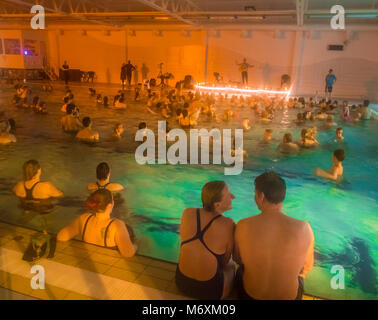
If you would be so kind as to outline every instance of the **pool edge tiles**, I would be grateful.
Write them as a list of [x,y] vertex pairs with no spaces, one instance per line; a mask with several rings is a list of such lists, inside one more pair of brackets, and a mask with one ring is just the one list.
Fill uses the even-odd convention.
[[[7,244],[12,242],[15,246],[5,247],[0,247],[0,286],[12,291],[32,297],[45,300],[56,299],[60,300],[117,299],[126,299],[130,300],[139,299],[190,299],[181,294],[175,287],[172,274],[177,264],[138,256],[128,259],[123,258],[119,255],[119,259],[113,260],[104,252],[109,249],[98,247],[75,240],[68,242],[58,243],[55,257],[51,259],[41,259],[38,263],[46,268],[46,290],[31,290],[30,280],[33,275],[29,272],[32,265],[22,260],[22,251],[15,240],[11,240],[12,233],[30,235],[30,230],[25,228],[12,226],[9,231]],[[106,260],[92,261],[87,259],[95,253],[97,256],[102,254]],[[88,251],[88,256],[80,258],[84,246]],[[316,300],[320,298],[305,295],[303,300]],[[66,274],[70,274],[76,281],[67,281]],[[0,227],[4,228],[5,224],[0,222]],[[106,292],[98,295],[97,292]],[[66,249],[72,249],[69,253]],[[114,259],[113,251],[111,255]],[[91,283],[90,287],[86,283]],[[112,294],[107,294],[111,290]]]

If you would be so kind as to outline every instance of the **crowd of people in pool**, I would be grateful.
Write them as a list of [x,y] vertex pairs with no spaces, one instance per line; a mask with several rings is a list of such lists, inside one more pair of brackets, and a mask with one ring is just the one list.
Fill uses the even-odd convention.
[[[235,197],[223,181],[211,181],[203,187],[201,197],[203,208],[199,209],[190,208],[183,211],[180,227],[181,246],[176,275],[177,286],[184,294],[201,299],[225,299],[236,285],[240,299],[301,299],[304,279],[313,266],[314,237],[309,224],[286,216],[281,210],[286,192],[285,181],[275,172],[266,172],[255,179],[255,201],[261,213],[240,221],[236,226],[232,219],[221,215],[232,208],[232,201]],[[370,117],[367,103],[350,106],[345,100],[340,107],[337,102],[316,99],[270,97],[266,96],[237,96],[205,94],[166,89],[160,91],[146,90],[136,87],[134,101],[146,102],[140,111],[146,114],[156,115],[159,119],[171,119],[183,128],[190,128],[198,125],[199,120],[220,124],[236,119],[245,131],[253,129],[249,118],[239,119],[238,108],[250,108],[255,115],[256,123],[270,125],[277,114],[287,108],[300,110],[293,122],[297,126],[307,125],[301,129],[301,138],[294,143],[291,132],[286,132],[277,148],[282,154],[296,154],[302,149],[315,148],[320,144],[317,139],[318,125],[321,130],[335,130],[335,142],[343,142],[343,128],[334,123],[334,117],[339,114],[340,121],[354,123]],[[123,257],[131,257],[137,252],[137,242],[131,228],[119,219],[113,219],[114,195],[123,189],[122,185],[110,182],[110,169],[108,163],[100,163],[97,168],[97,181],[88,185],[90,195],[86,201],[87,212],[81,215],[57,234],[57,241],[67,241],[80,235],[85,242],[110,248],[117,248]],[[52,199],[62,197],[63,193],[51,183],[40,181],[41,167],[37,161],[31,160],[24,163],[23,178],[12,190],[19,199],[24,210],[48,211],[53,205]],[[80,117],[80,110],[75,102],[73,92],[69,88],[63,98],[61,126],[63,131],[75,134],[77,139],[85,141],[99,141],[101,135],[92,129],[91,117]],[[29,87],[17,85],[13,103],[17,108],[32,108],[37,114],[47,114],[46,104],[37,96],[33,96]],[[315,169],[315,175],[337,181],[343,177],[344,148],[337,148],[332,155],[332,166],[329,170]],[[108,96],[103,96],[90,87],[89,96],[95,99],[97,107],[124,109],[128,108],[124,91],[117,92],[110,106]],[[6,118],[5,113],[0,113],[0,143],[16,142],[14,120]],[[262,144],[271,144],[273,130],[267,128],[261,140]],[[117,123],[113,132],[114,137],[121,138],[124,130],[122,123]],[[138,129],[147,129],[147,122],[140,122]]]

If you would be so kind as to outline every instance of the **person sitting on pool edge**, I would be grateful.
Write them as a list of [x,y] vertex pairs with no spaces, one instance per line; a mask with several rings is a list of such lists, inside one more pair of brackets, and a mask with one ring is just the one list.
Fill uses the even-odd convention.
[[181,245],[178,264],[175,278],[176,284],[180,291],[189,296],[199,299],[224,299],[229,295],[232,289],[235,269],[231,257],[233,246],[233,232],[235,224],[232,219],[222,216],[224,212],[232,209],[232,200],[235,198],[224,181],[213,181],[208,183],[203,187],[201,197],[203,205],[203,209],[188,208],[183,211],[180,228],[180,233]]
[[332,158],[333,165],[330,169],[326,171],[318,168],[315,169],[315,175],[328,179],[332,180],[337,181],[341,180],[343,175],[343,169],[342,162],[345,158],[345,151],[342,149],[338,149],[334,151]]
[[64,132],[71,133],[75,133],[81,129],[82,125],[78,119],[76,115],[72,114],[76,108],[74,104],[68,104],[66,108],[66,112],[67,114],[61,118],[61,126]]
[[93,131],[91,127],[92,122],[91,121],[90,117],[84,117],[82,121],[83,126],[84,128],[77,133],[76,138],[80,140],[87,141],[97,141],[99,140],[99,136],[98,132]]
[[255,178],[255,201],[261,213],[241,220],[236,224],[233,258],[239,265],[236,277],[236,283],[239,294],[239,299],[252,300],[256,299],[267,300],[301,300],[304,288],[304,279],[313,266],[314,256],[314,237],[310,225],[306,222],[289,217],[282,212],[282,207],[286,192],[286,183],[276,172],[266,172]]
[[285,133],[283,137],[283,138],[282,142],[278,145],[277,150],[278,151],[285,154],[289,154],[298,153],[299,149],[298,145],[292,142],[292,137],[291,133]]
[[82,235],[82,240],[88,243],[108,248],[114,249],[118,248],[121,255],[126,258],[134,256],[137,250],[137,245],[133,243],[127,227],[124,222],[118,219],[111,219],[110,216],[112,212],[114,204],[112,193],[108,190],[102,189],[96,191],[90,195],[86,202],[86,207],[94,213],[84,213],[67,226],[60,230],[57,236],[57,241],[68,241],[77,236],[78,235]]
[[102,162],[97,166],[96,171],[97,180],[95,183],[91,183],[88,185],[88,189],[91,193],[97,190],[106,189],[112,192],[117,192],[123,190],[124,188],[125,187],[120,184],[116,183],[111,183],[109,182],[110,178],[110,169],[109,165],[105,162]]
[[16,196],[20,198],[22,207],[26,210],[44,211],[48,211],[52,209],[52,203],[51,198],[55,198],[62,197],[63,193],[59,190],[50,182],[44,182],[40,181],[41,172],[41,168],[39,163],[35,160],[30,160],[25,162],[23,166],[23,172],[24,180],[17,183],[13,189]]

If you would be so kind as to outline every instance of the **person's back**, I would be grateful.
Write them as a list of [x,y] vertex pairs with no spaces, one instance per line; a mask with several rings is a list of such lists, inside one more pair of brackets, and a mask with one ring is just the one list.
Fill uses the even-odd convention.
[[61,126],[64,132],[75,132],[79,131],[82,127],[82,126],[78,119],[73,113],[75,109],[75,105],[71,104],[68,104],[66,108],[66,112],[67,114],[61,118]]
[[[180,233],[181,245],[179,258],[179,262],[176,273],[176,283],[179,289],[184,293],[190,296],[202,299],[218,299],[226,297],[231,292],[234,274],[234,267],[229,263],[233,245],[233,235],[234,223],[232,220],[221,215],[225,211],[231,209],[233,196],[224,182],[219,181],[215,181],[205,185],[202,194],[202,198],[205,209],[197,209],[191,208],[184,210],[181,221]],[[212,197],[204,195],[207,193],[206,188],[215,188],[219,186],[218,195]],[[211,208],[206,204],[211,203]]]
[[77,133],[76,138],[80,140],[87,141],[98,141],[99,139],[99,134],[91,129],[91,120],[89,117],[85,117],[83,120],[83,126],[84,128]]
[[13,189],[16,196],[20,198],[22,205],[25,209],[35,209],[38,211],[44,211],[44,209],[50,209],[52,206],[50,199],[60,197],[64,194],[59,190],[50,182],[44,182],[40,181],[41,168],[38,162],[34,160],[30,160],[23,164],[23,170],[24,180],[17,183]]
[[116,183],[111,183],[110,180],[110,169],[109,165],[105,162],[102,162],[97,166],[96,171],[97,180],[95,183],[91,183],[88,185],[88,189],[91,193],[97,190],[106,189],[112,192],[116,192],[121,191],[125,188],[120,184]]
[[303,279],[308,271],[313,267],[313,236],[311,228],[308,223],[287,216],[281,211],[286,189],[284,181],[276,174],[272,172],[268,172],[259,176],[255,181],[255,201],[262,213],[239,221],[235,231],[235,261],[243,266],[240,273],[239,291],[243,299],[300,299],[303,292]]
[[86,213],[81,215],[70,224],[58,232],[57,239],[59,241],[67,241],[77,236],[81,236],[82,240],[88,243],[112,249],[118,248],[121,255],[125,257],[131,257],[136,253],[137,247],[132,241],[129,231],[124,222],[118,219],[114,219],[110,218],[114,204],[112,194],[109,190],[101,189],[91,194],[87,200],[86,203],[87,208],[94,213]]

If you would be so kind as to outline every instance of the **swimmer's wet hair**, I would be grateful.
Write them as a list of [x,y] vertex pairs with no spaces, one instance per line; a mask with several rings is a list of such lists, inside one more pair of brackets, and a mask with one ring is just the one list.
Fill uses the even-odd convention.
[[89,127],[90,123],[91,125],[91,121],[90,117],[84,117],[82,121],[84,127]]
[[212,212],[214,211],[214,204],[217,202],[221,201],[222,197],[222,192],[226,184],[224,181],[212,181],[205,184],[202,189],[201,196],[202,203],[205,210]]
[[276,172],[270,171],[271,172],[266,172],[257,177],[254,182],[256,190],[263,193],[268,202],[275,204],[281,203],[285,199],[286,191],[286,184],[284,180]]
[[338,127],[336,130],[336,132],[342,131],[344,129],[342,127]]
[[98,180],[103,180],[107,179],[108,175],[109,175],[110,169],[109,165],[105,162],[103,162],[99,164],[96,169],[96,175]]
[[91,194],[86,201],[86,206],[90,211],[95,212],[99,212],[104,211],[109,204],[113,203],[113,198],[112,194],[109,190],[105,189],[99,189]]
[[32,179],[37,173],[40,168],[41,168],[39,163],[35,160],[30,160],[26,162],[25,162],[23,166],[23,171],[24,181],[27,181]]
[[138,129],[145,129],[147,126],[146,122],[141,122],[140,124],[139,122]]
[[292,141],[292,134],[290,133],[285,133],[283,137],[283,142],[286,143],[291,143]]
[[345,158],[345,150],[341,149],[336,149],[338,150],[335,150],[333,154],[338,161],[342,162]]
[[271,133],[274,131],[271,129],[267,129],[266,128],[265,133]]

